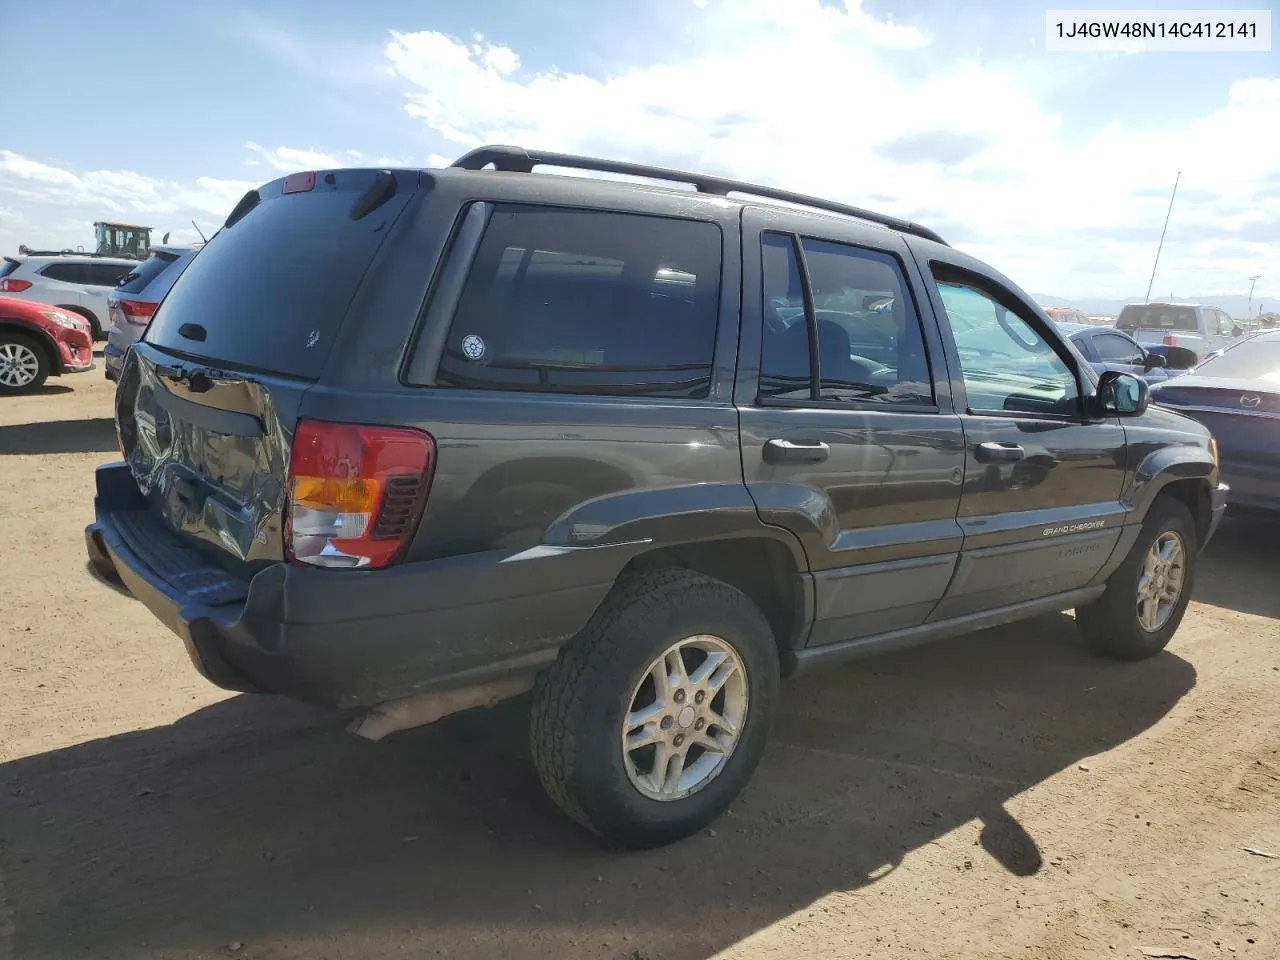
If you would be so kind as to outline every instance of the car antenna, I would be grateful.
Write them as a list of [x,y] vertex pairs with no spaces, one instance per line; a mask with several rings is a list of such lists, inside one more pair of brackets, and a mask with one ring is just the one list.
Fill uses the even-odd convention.
[[[1160,256],[1165,238],[1180,177],[1180,170],[1176,176],[1165,220],[1157,250],[1152,272],[1144,303],[1150,303],[1150,296]],[[1171,293],[1170,300],[1174,299]]]
[[207,244],[208,240],[207,239],[196,223],[196,221],[192,218],[191,222],[196,231],[200,234],[203,243]]

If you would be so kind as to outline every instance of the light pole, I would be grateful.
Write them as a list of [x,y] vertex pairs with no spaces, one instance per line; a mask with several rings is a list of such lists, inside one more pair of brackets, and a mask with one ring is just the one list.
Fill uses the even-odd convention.
[[1260,279],[1260,275],[1256,275],[1251,277],[1250,278],[1251,284],[1250,288],[1248,306],[1246,314],[1247,317],[1252,315],[1251,311],[1252,295],[1254,291],[1254,287],[1258,279]]

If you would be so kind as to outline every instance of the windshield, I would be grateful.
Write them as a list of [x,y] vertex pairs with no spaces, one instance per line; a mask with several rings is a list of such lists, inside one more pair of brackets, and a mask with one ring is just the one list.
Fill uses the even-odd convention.
[[1152,304],[1130,305],[1123,308],[1116,322],[1116,328],[1123,330],[1171,330],[1194,331],[1198,329],[1195,307]]
[[1253,379],[1280,383],[1280,338],[1242,342],[1220,354],[1211,357],[1196,368],[1195,373],[1202,376],[1227,379]]
[[6,277],[20,267],[22,262],[18,260],[9,257],[5,257],[0,263],[0,278]]

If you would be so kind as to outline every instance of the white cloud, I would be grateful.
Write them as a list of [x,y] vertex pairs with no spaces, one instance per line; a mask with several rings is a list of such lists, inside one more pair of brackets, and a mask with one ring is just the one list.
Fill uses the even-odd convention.
[[[304,149],[282,146],[272,149],[265,148],[251,141],[244,144],[245,149],[260,157],[272,168],[283,173],[321,169],[334,169],[350,165],[332,155],[310,148]],[[359,160],[358,151],[345,151],[349,154],[355,154],[351,161]]]
[[[1280,192],[1266,178],[1280,176],[1280,159],[1259,142],[1280,114],[1280,79],[1237,82],[1216,112],[1164,130],[1134,130],[1111,124],[1089,139],[1073,141],[1033,93],[1052,66],[948,61],[910,53],[932,42],[921,29],[871,17],[853,0],[838,8],[813,0],[713,0],[698,15],[702,48],[693,55],[660,49],[654,62],[599,76],[525,68],[518,51],[481,36],[465,42],[436,32],[393,33],[384,53],[392,70],[407,86],[403,108],[459,151],[487,143],[512,143],[704,170],[827,196],[919,219],[1014,277],[1024,287],[1069,295],[1142,293],[1168,200],[1138,194],[1144,188],[1166,191],[1180,169],[1184,192],[1175,210],[1156,286],[1175,280],[1184,293],[1238,292],[1239,278],[1257,272],[1269,242],[1280,242]],[[1235,256],[1205,257],[1207,243],[1240,239]],[[1238,148],[1258,140],[1259,150]]]
[[280,175],[303,170],[362,166],[412,168],[426,165],[423,161],[393,156],[372,157],[352,148],[329,153],[318,149],[283,146],[270,149],[250,141],[242,145],[249,155],[244,164],[272,171],[250,180],[201,176],[189,181],[166,180],[130,170],[75,171],[0,148],[0,255],[15,251],[21,243],[38,249],[92,247],[92,222],[105,218],[129,220],[155,226],[154,239],[170,231],[172,243],[190,242],[200,237],[190,224],[194,218],[206,235],[211,234],[248,190]]
[[21,243],[37,248],[92,248],[94,220],[117,218],[146,223],[154,227],[156,240],[169,231],[173,242],[184,242],[198,238],[189,221],[196,219],[207,233],[222,221],[242,195],[258,183],[202,176],[186,183],[165,180],[126,170],[73,171],[0,149],[0,208],[7,212],[0,216],[0,253],[14,252]]

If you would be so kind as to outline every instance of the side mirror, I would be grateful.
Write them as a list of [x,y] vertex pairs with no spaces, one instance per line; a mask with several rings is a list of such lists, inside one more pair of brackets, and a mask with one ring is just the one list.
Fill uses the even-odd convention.
[[1133,375],[1114,371],[1107,371],[1101,375],[1097,390],[1097,401],[1102,411],[1107,415],[1128,417],[1139,416],[1147,410],[1150,400],[1149,388],[1145,381]]
[[1148,370],[1159,368],[1163,369],[1168,366],[1168,362],[1165,357],[1159,354],[1151,353],[1147,353],[1144,358],[1144,367]]

